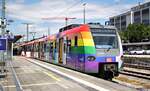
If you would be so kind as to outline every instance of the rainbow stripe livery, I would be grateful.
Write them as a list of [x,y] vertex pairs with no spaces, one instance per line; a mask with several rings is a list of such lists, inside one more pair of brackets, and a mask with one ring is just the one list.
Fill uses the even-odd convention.
[[39,59],[52,63],[63,66],[80,71],[88,73],[97,74],[101,77],[106,79],[113,78],[113,77],[118,75],[118,68],[120,68],[121,62],[122,48],[120,38],[116,30],[116,28],[107,26],[103,26],[99,24],[95,23],[97,24],[89,24],[83,25],[77,24],[73,24],[60,29],[58,34],[51,35],[41,38],[25,43],[24,42],[21,46],[24,53],[25,52],[27,57],[30,57]]

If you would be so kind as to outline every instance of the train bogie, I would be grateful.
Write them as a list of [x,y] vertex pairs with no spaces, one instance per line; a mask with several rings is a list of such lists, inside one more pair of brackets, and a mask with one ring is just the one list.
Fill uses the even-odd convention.
[[112,62],[114,63],[99,63],[99,71],[100,75],[99,73],[100,77],[101,77],[105,79],[111,79],[115,76],[118,76],[118,63],[116,62]]

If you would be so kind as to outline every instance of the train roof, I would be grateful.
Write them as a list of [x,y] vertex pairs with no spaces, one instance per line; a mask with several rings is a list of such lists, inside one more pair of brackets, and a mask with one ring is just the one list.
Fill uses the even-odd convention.
[[48,35],[46,39],[49,40],[55,40],[57,36],[57,34],[52,34],[54,35]]
[[[54,40],[58,37],[59,37],[63,36],[67,34],[74,33],[78,32],[78,28],[85,28],[87,27],[81,27],[84,26],[89,26],[91,28],[101,28],[112,29],[116,30],[117,29],[113,26],[106,26],[102,25],[99,23],[90,23],[86,24],[72,24],[59,29],[59,33],[55,34],[42,37],[38,38],[34,40],[32,40],[28,42],[21,44],[24,45],[29,45],[35,43],[41,42],[47,40]],[[83,31],[84,29],[81,30]]]
[[66,26],[59,29],[59,32],[62,32],[76,27],[78,27],[82,24],[73,24]]
[[[114,26],[106,25],[102,25],[99,23],[88,23],[87,25],[91,28],[101,28],[112,29],[116,30],[117,28]],[[78,27],[82,25],[85,25],[83,24],[73,24],[69,25],[59,29],[59,32],[61,32],[72,29]]]

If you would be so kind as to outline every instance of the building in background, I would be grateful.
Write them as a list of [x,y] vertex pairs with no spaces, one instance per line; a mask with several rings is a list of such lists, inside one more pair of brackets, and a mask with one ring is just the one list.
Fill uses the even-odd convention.
[[109,18],[109,24],[117,27],[119,31],[120,30],[124,30],[129,26],[127,25],[135,23],[137,24],[142,23],[146,25],[150,25],[150,2],[145,2],[147,3],[140,4],[134,7],[133,7],[128,11],[119,15],[115,16]]

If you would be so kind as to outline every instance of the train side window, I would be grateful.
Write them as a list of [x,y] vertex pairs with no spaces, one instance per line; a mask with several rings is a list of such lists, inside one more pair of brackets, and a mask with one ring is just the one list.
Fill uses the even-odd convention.
[[37,43],[37,52],[39,52],[39,47],[40,49],[39,44],[39,43]]
[[55,52],[58,52],[58,48],[57,50],[58,46],[57,48],[58,44],[56,40],[55,43]]
[[48,53],[50,50],[50,43],[48,41],[46,45],[47,51]]
[[27,47],[27,51],[31,51],[31,45],[28,45]]
[[71,40],[68,40],[67,38],[67,49],[66,53],[69,53],[71,50]]
[[74,46],[77,47],[78,45],[78,38],[79,37],[75,36],[75,41]]
[[44,52],[47,52],[47,45],[45,41],[44,46]]
[[38,52],[38,43],[36,43],[36,52]]
[[66,53],[66,43],[64,43],[64,53]]
[[32,48],[31,49],[33,53],[34,51],[34,44],[32,44]]
[[45,52],[46,48],[45,50],[45,44],[46,43],[42,42],[42,52]]
[[53,42],[51,42],[50,45],[50,52],[53,52]]
[[71,40],[67,40],[67,46],[71,46]]
[[36,43],[34,49],[36,53],[37,51],[37,45]]
[[55,49],[57,49],[58,44],[56,40],[55,43]]
[[67,43],[67,41],[65,37],[64,39],[64,53],[66,53]]

